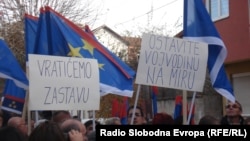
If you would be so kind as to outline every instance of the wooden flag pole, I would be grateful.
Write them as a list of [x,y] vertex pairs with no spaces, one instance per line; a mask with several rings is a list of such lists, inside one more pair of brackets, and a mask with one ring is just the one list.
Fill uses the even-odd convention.
[[196,96],[196,92],[194,92],[193,95],[191,104],[189,112],[187,124],[190,124],[191,116],[192,118],[192,113],[193,109]]
[[139,83],[137,90],[135,102],[134,106],[133,111],[131,122],[130,124],[132,125],[134,121],[135,112],[138,101],[139,94],[141,86]]
[[186,125],[187,121],[187,91],[184,90],[183,93],[183,109],[182,107],[183,113],[183,125]]

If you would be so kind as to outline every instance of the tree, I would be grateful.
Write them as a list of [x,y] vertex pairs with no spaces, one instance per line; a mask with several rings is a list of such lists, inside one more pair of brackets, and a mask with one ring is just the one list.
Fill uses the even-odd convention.
[[[39,16],[40,8],[43,6],[49,6],[66,17],[72,21],[81,25],[87,24],[90,26],[94,24],[98,19],[102,9],[99,8],[102,6],[97,5],[90,0],[86,0],[83,2],[79,0],[0,0],[0,37],[3,37],[6,42],[10,48],[20,64],[25,70],[26,62],[25,58],[26,52],[25,54],[24,31],[24,14],[27,13],[34,16]],[[4,79],[0,79],[0,91],[2,91],[4,87]],[[1,99],[1,94],[0,97]]]
[[87,1],[83,2],[76,0],[0,0],[0,35],[4,38],[22,66],[25,66],[25,58],[24,35],[24,14],[27,13],[34,16],[39,16],[39,12],[41,7],[46,5],[51,7],[55,10],[63,15],[72,21],[81,25],[87,24],[90,26],[95,23],[98,18],[101,9],[97,9],[92,1]]

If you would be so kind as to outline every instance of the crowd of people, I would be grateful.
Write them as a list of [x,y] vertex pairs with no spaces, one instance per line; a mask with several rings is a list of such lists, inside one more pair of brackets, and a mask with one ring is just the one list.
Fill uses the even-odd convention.
[[[225,115],[220,119],[217,118],[211,115],[205,115],[202,117],[201,117],[199,121],[196,125],[250,125],[250,117],[246,118],[243,117],[242,114],[243,111],[242,106],[239,102],[240,101],[231,102],[229,100],[225,107]],[[144,114],[141,108],[140,107],[136,107],[134,119],[133,124],[136,125],[144,124],[163,125],[178,125],[183,124],[183,120],[181,115],[179,118],[173,119],[173,118],[170,114],[166,113],[159,113],[155,114],[151,122],[146,122],[144,118]],[[128,124],[130,124],[133,110],[132,107],[131,107],[128,112]]]
[[[3,111],[0,111],[0,137],[1,141],[51,141],[96,141],[96,133],[93,127],[103,123],[96,121],[91,119],[83,123],[81,120],[76,117],[72,117],[68,111],[55,111],[52,113],[43,113],[40,120],[35,122],[31,122],[31,130],[29,134],[27,123],[21,116],[17,115],[11,115],[6,121]],[[225,108],[226,114],[220,120],[210,115],[206,115],[201,118],[197,124],[198,125],[250,125],[250,118],[244,118],[242,115],[242,105],[237,101],[234,103],[228,102]],[[159,113],[155,114],[153,118],[150,122],[146,121],[144,113],[142,108],[138,106],[130,106],[127,111],[127,125],[145,125],[149,124],[154,125],[177,125],[181,124],[179,120],[175,120],[170,114],[164,113]],[[110,117],[105,121],[104,125],[121,125],[121,119],[118,117]]]

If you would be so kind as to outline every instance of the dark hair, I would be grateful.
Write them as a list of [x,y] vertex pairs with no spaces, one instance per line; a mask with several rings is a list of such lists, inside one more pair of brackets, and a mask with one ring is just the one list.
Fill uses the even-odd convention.
[[183,125],[183,116],[179,116],[174,119],[175,125]]
[[29,137],[29,141],[66,141],[66,139],[62,131],[57,123],[50,121],[46,121],[42,123],[34,129],[31,133]]
[[235,100],[235,102],[228,101],[227,105],[226,103],[226,109],[229,103],[231,103],[235,104],[235,103],[240,106],[238,107],[241,112],[243,111],[242,106],[239,101]]
[[44,119],[51,120],[52,116],[52,111],[48,110],[49,111],[42,111],[38,112],[40,116]]
[[88,141],[96,141],[96,130],[92,132],[87,135]]
[[158,113],[153,117],[152,124],[155,125],[174,125],[175,124],[174,120],[171,115],[167,114],[168,113]]
[[3,112],[0,108],[0,117],[4,118],[3,117]]
[[[84,123],[84,124],[87,129],[90,125],[94,124],[93,123],[93,120],[91,119],[87,121]],[[98,125],[102,124],[101,123],[95,120],[95,126]]]
[[10,126],[5,126],[1,128],[0,129],[0,137],[1,141],[25,141],[29,140],[24,136],[25,135],[21,133],[21,130],[20,132],[17,128]]
[[[144,117],[144,113],[141,107],[137,106],[136,105],[136,110],[137,108],[140,112],[142,117]],[[133,111],[134,107],[133,105],[129,107],[127,111],[127,117],[129,115],[129,111],[132,109]]]
[[70,115],[69,111],[64,110],[61,110],[53,112],[52,117],[54,117],[60,114],[61,113],[65,114]]
[[[63,115],[69,115],[67,116],[71,117],[70,112],[65,110],[58,110],[60,111],[55,111],[52,115],[52,121],[59,123],[63,122],[61,118],[60,120],[61,116],[60,118],[61,113]],[[64,118],[63,120],[65,120]]]
[[214,117],[210,115],[206,115],[202,117],[199,121],[198,125],[215,125],[219,124],[219,120]]
[[237,103],[239,106],[240,111],[243,111],[242,106],[239,101],[236,100],[235,103]]

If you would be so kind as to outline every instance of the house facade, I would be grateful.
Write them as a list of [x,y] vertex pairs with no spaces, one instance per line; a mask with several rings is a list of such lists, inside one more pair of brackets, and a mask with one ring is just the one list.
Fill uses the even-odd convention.
[[243,116],[250,116],[250,102],[249,104],[250,99],[249,95],[250,89],[250,33],[250,0],[232,1],[234,0],[217,0],[219,1],[206,0],[205,4],[214,22],[217,29],[221,36],[222,40],[223,40],[228,52],[227,57],[225,61],[225,68],[229,78],[232,83],[236,99],[242,104],[243,110]]

